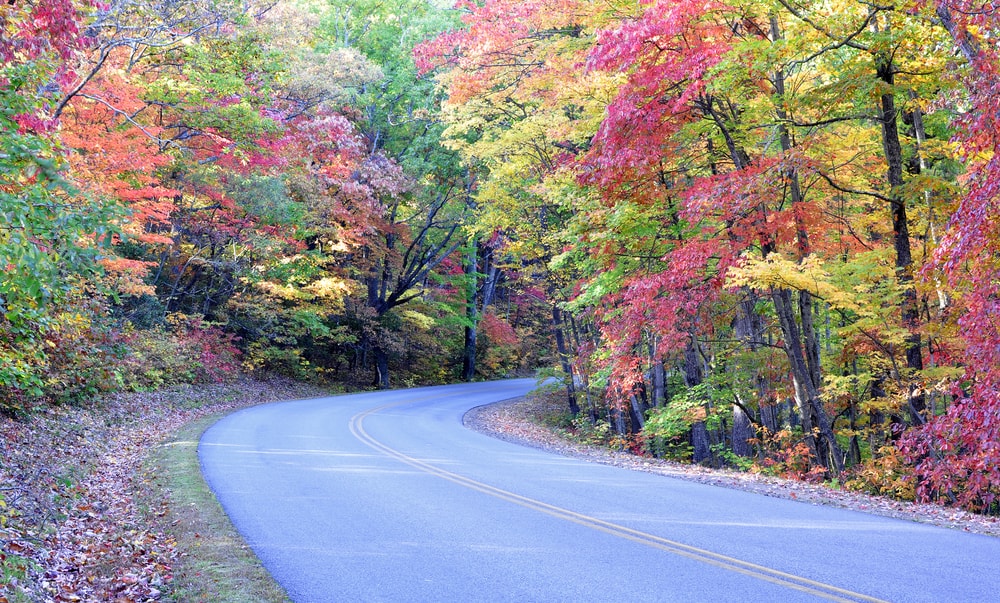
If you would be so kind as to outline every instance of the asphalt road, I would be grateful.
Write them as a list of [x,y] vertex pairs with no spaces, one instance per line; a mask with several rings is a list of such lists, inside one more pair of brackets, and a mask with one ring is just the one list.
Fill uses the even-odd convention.
[[1000,539],[746,493],[567,458],[494,439],[462,427],[462,414],[475,406],[522,395],[535,385],[531,379],[361,394],[272,404],[232,413],[207,430],[198,446],[204,475],[241,534],[295,602],[568,601],[876,601],[977,602],[1000,601]]

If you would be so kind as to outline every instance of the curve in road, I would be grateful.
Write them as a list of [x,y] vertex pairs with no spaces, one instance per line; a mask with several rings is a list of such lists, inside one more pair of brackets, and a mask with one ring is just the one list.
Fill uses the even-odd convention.
[[199,448],[205,477],[239,530],[294,601],[808,601],[989,601],[1000,589],[995,566],[1000,543],[995,539],[703,485],[566,458],[487,437],[461,426],[463,413],[475,406],[521,395],[535,386],[532,379],[363,394],[268,405],[234,413],[205,432]]
[[439,468],[409,456],[382,443],[368,435],[363,426],[364,419],[370,415],[402,405],[407,402],[398,402],[377,407],[357,414],[351,419],[351,434],[372,448],[418,469],[487,495],[596,530],[664,551],[751,577],[834,601],[863,601],[875,603],[885,603],[884,600],[857,593],[716,553],[605,521],[510,492]]

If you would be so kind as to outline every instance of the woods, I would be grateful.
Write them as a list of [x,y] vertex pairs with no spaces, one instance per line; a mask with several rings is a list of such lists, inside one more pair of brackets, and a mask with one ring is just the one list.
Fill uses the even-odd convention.
[[[154,2],[83,3],[67,1],[8,4],[2,9],[4,70],[4,291],[2,408],[10,413],[26,412],[43,401],[82,402],[103,390],[155,388],[176,382],[216,380],[237,367],[359,387],[447,381],[461,376],[468,289],[480,273],[463,271],[463,252],[476,242],[465,228],[474,176],[437,143],[439,96],[432,81],[417,76],[410,54],[415,43],[450,26],[450,12],[417,2],[392,8],[377,2],[334,3]],[[480,365],[480,378],[531,367],[535,355],[509,338],[492,346],[484,339],[479,355],[498,354],[505,360]],[[516,294],[493,278],[491,299]]]
[[994,41],[1000,30],[996,8],[963,0],[875,4],[858,2],[499,0],[481,2],[266,0],[201,2],[48,0],[0,6],[0,264],[0,410],[21,417],[49,404],[82,404],[102,393],[224,380],[242,370],[362,388],[494,378],[540,369],[566,389],[566,428],[634,452],[839,484],[905,499],[929,499],[995,515],[1000,509],[1000,308],[997,301],[1000,240],[1000,61]]
[[[559,311],[556,328],[572,341],[562,373],[575,396],[586,398],[592,425],[605,424],[623,447],[716,466],[732,465],[816,480],[837,479],[853,488],[897,496],[929,498],[995,513],[998,482],[988,460],[996,436],[980,431],[996,417],[994,363],[981,355],[998,334],[982,301],[994,295],[996,239],[981,226],[995,223],[995,129],[971,126],[998,113],[975,99],[995,84],[997,57],[986,40],[996,32],[996,11],[971,5],[753,2],[680,2],[604,3],[544,1],[461,3],[464,26],[417,47],[418,63],[447,87],[445,143],[481,170],[478,222],[526,245],[547,241],[538,251],[551,272],[539,275]],[[545,219],[544,237],[511,214],[526,207]],[[969,237],[981,262],[969,263]]]

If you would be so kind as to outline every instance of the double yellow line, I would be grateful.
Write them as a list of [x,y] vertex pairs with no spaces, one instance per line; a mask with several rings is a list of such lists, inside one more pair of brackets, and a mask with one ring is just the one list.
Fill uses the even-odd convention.
[[388,409],[427,399],[421,398],[379,406],[357,414],[350,421],[350,432],[359,440],[373,449],[417,469],[465,487],[530,509],[647,546],[727,570],[765,581],[832,601],[853,602],[889,603],[883,600],[717,553],[602,520],[517,494],[437,467],[407,455],[380,442],[368,434],[364,427],[364,420],[370,416]]

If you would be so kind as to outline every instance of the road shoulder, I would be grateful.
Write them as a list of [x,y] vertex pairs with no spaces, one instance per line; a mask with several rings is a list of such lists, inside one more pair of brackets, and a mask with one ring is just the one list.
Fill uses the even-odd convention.
[[562,437],[553,429],[546,426],[547,419],[564,411],[562,398],[554,396],[530,396],[475,408],[465,415],[464,422],[467,427],[488,435],[511,442],[589,461],[692,481],[813,504],[840,508],[996,537],[1000,537],[1000,518],[983,516],[943,506],[899,501],[867,494],[836,489],[820,484],[813,484],[770,476],[723,469],[719,470],[630,454],[600,447],[583,445]]

